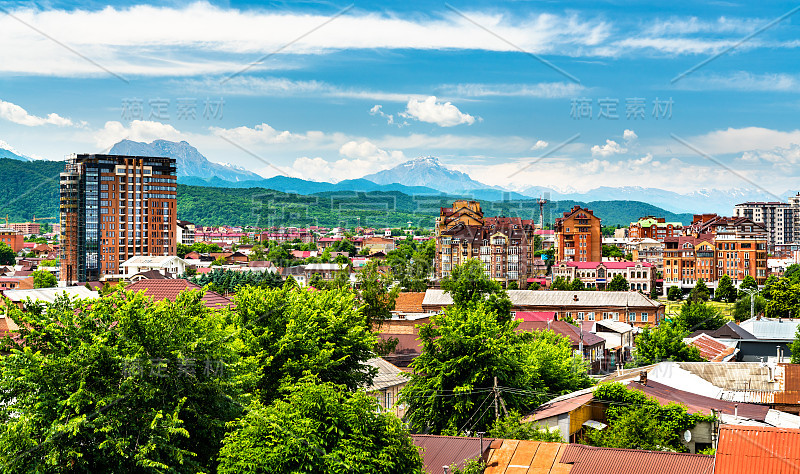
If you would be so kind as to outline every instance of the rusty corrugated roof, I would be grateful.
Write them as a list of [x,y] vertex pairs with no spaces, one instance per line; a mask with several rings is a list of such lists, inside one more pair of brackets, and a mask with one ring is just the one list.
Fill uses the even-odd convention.
[[655,398],[662,404],[676,402],[687,406],[689,412],[710,415],[712,409],[724,414],[733,415],[738,412],[738,416],[764,422],[769,410],[768,406],[746,403],[737,403],[713,398],[677,389],[648,379],[646,386],[634,380],[628,383],[627,387],[641,391],[648,396]]
[[567,446],[560,459],[561,463],[574,465],[569,474],[712,474],[714,470],[714,457],[704,455],[628,449],[603,448],[572,444]]
[[459,468],[463,468],[465,463],[482,455],[490,446],[494,439],[485,437],[482,441],[483,451],[481,451],[481,438],[426,435],[411,435],[414,443],[420,449],[425,469],[429,474],[444,474],[443,466],[457,465]]
[[719,443],[716,453],[716,466],[714,474],[754,474],[767,473],[784,474],[800,472],[800,429],[723,425],[720,429]]

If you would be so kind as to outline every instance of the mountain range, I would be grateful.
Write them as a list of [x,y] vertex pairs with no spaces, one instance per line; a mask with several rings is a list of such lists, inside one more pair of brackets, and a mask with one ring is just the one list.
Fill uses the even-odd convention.
[[[775,201],[776,197],[761,189],[701,190],[685,194],[660,189],[635,186],[617,187],[600,187],[584,192],[562,192],[547,186],[534,185],[517,192],[479,182],[465,173],[448,168],[433,156],[421,157],[400,163],[394,167],[356,179],[345,180],[334,183],[313,181],[285,176],[266,178],[238,166],[211,162],[194,147],[185,141],[155,140],[149,143],[123,140],[111,147],[110,153],[140,156],[163,156],[177,159],[178,183],[196,186],[231,188],[265,188],[283,192],[309,195],[324,192],[399,192],[413,196],[454,196],[485,201],[529,200],[543,197],[552,201],[635,201],[646,202],[674,213],[714,212],[729,216],[735,204],[748,201]],[[0,139],[0,157],[24,161],[32,160]],[[783,201],[795,192],[786,191],[780,195]]]

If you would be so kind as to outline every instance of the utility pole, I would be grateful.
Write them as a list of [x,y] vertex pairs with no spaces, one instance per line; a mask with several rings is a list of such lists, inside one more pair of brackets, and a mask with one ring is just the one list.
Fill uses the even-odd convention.
[[494,406],[495,418],[499,420],[498,403],[498,399],[499,395],[498,390],[498,381],[496,376],[494,376],[494,383],[493,387],[494,397]]

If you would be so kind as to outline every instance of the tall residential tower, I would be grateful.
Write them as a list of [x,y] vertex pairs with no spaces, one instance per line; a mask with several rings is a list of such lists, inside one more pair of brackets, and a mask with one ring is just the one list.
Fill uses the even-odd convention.
[[68,284],[91,281],[98,281],[108,275],[121,274],[120,264],[129,258],[138,255],[175,255],[177,213],[176,190],[176,160],[170,158],[111,155],[79,154],[68,158],[65,172],[60,175],[61,264],[60,279]]

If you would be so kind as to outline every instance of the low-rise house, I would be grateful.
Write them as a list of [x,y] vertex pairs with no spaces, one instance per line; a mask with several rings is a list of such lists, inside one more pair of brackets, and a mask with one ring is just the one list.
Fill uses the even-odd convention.
[[129,279],[135,275],[151,271],[156,271],[169,278],[185,273],[187,266],[187,262],[183,259],[177,256],[154,256],[139,255],[130,258],[120,265],[120,269],[124,272],[124,276]]
[[584,332],[582,329],[563,321],[522,321],[516,328],[517,331],[540,331],[549,330],[554,332],[569,339],[574,351],[582,355],[589,365],[589,370],[591,374],[596,374],[605,369],[602,364],[605,351],[605,340],[602,338],[590,332]]
[[280,269],[280,275],[284,281],[290,277],[296,281],[300,287],[304,287],[308,284],[308,280],[305,273],[303,264],[298,266],[286,267]]
[[372,384],[366,388],[366,392],[370,395],[375,397],[383,410],[394,413],[399,419],[404,417],[406,410],[406,405],[398,402],[400,390],[406,385],[408,379],[399,368],[382,358],[375,358],[367,361],[368,364],[377,369],[377,374],[373,379]]
[[[65,295],[73,299],[93,299],[98,297],[97,293],[83,286],[74,286],[70,287],[62,287],[31,289],[20,289],[3,291],[3,296],[7,298],[14,304],[20,308],[23,308],[24,304],[29,300],[33,302],[48,303],[53,303],[56,299]],[[0,306],[4,301],[0,299]]]
[[626,323],[612,319],[604,319],[593,323],[587,322],[583,324],[591,325],[590,331],[606,341],[605,348],[604,365],[605,370],[613,369],[617,364],[621,364],[630,360],[633,346],[634,346],[634,328],[630,325]]
[[350,270],[349,265],[333,263],[316,263],[303,266],[303,271],[306,277],[306,281],[310,281],[314,275],[318,275],[323,280],[329,281],[334,279],[338,273],[344,273],[349,276]]
[[[126,291],[136,292],[143,291],[145,295],[152,298],[155,303],[166,299],[174,302],[182,291],[203,290],[200,286],[182,279],[154,279],[152,280],[141,280],[125,287]],[[211,309],[216,309],[233,308],[235,304],[231,300],[213,291],[206,291],[202,298],[204,305]]]
[[714,474],[745,474],[790,473],[800,472],[800,429],[765,427],[722,425],[719,431],[719,439],[715,457]]
[[32,276],[22,277],[10,277],[2,276],[0,279],[0,293],[5,290],[28,289],[33,289],[34,285]]
[[624,277],[630,286],[630,290],[642,291],[648,293],[655,287],[657,272],[653,264],[646,262],[631,262],[623,261],[621,262],[562,262],[552,267],[553,279],[561,277],[567,280],[579,279],[589,288],[605,289],[617,274]]
[[421,306],[425,296],[425,292],[400,292],[395,299],[395,307],[391,312],[393,316],[397,316],[401,319],[405,319],[405,317],[410,315],[427,314]]
[[[512,303],[512,311],[551,311],[556,313],[559,320],[568,317],[578,321],[594,321],[600,319],[613,319],[623,321],[635,327],[657,326],[664,318],[664,305],[638,292],[572,291],[548,291],[506,290]],[[452,304],[451,296],[440,289],[427,289],[422,305],[425,312],[439,312],[443,308]]]

